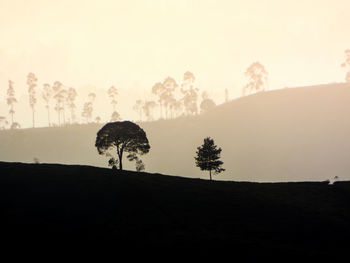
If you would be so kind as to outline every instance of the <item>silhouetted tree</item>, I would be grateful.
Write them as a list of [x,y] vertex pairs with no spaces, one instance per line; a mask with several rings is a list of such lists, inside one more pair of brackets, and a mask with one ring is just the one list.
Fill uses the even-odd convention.
[[342,67],[347,68],[347,70],[345,78],[346,82],[350,82],[350,49],[346,49],[344,53],[345,53],[345,59],[343,63],[341,65]]
[[7,104],[9,105],[10,109],[9,108],[9,113],[11,116],[11,126],[13,125],[14,121],[14,117],[13,117],[15,113],[14,106],[15,103],[17,103],[17,101],[15,97],[15,91],[13,85],[13,81],[9,80],[9,86],[7,92]]
[[160,108],[160,118],[163,118],[163,106],[165,99],[166,101],[165,94],[165,88],[163,84],[164,83],[158,82],[154,84],[152,88],[152,93],[158,96],[159,98],[158,100]]
[[211,99],[207,98],[208,99],[204,99],[201,103],[200,106],[201,112],[204,112],[212,109],[216,106],[215,102]]
[[143,106],[144,104],[142,100],[136,100],[135,105],[134,103],[133,110],[136,111],[139,115],[139,121],[142,121],[142,116]]
[[119,168],[121,170],[123,169],[122,162],[123,154],[124,152],[129,153],[128,159],[132,158],[136,155],[142,155],[148,153],[150,149],[150,146],[146,134],[143,129],[136,124],[127,120],[122,122],[112,122],[105,125],[98,131],[95,144],[97,148],[99,154],[103,154],[107,156],[111,156],[111,151],[116,150],[118,158]]
[[221,167],[223,163],[220,159],[220,156],[222,149],[217,147],[214,143],[214,140],[208,137],[204,139],[204,144],[198,147],[196,152],[197,156],[194,157],[195,159],[196,166],[200,168],[201,170],[205,170],[209,171],[210,176],[210,180],[212,180],[212,170],[216,174],[226,170],[222,168]]
[[137,172],[141,172],[145,170],[145,166],[142,160],[141,159],[137,159],[139,160],[136,160],[135,164],[136,170]]
[[20,129],[21,127],[21,126],[18,122],[14,122],[11,126],[11,129]]
[[64,103],[66,95],[66,91],[63,86],[61,82],[57,81],[55,81],[53,85],[53,89],[54,93],[55,93],[54,98],[56,101],[55,109],[58,115],[58,124],[60,127],[61,123],[61,113],[63,112],[64,108]]
[[50,85],[46,83],[47,84],[43,84],[43,89],[42,96],[46,104],[45,103],[46,110],[47,108],[48,120],[48,126],[51,126],[50,117],[50,101],[52,97],[53,93],[53,90]]
[[152,101],[145,101],[143,104],[142,109],[147,119],[147,121],[149,121],[153,120],[153,110],[156,106],[156,102]]
[[117,100],[118,90],[113,86],[111,86],[108,90],[108,94],[111,99],[111,102],[113,109],[114,112],[116,109],[117,102],[116,98]]
[[75,111],[76,107],[75,102],[76,96],[77,98],[77,93],[75,89],[71,87],[70,87],[67,92],[66,102],[69,109],[70,109],[71,115],[71,122],[74,122],[76,118]]
[[6,117],[2,116],[0,116],[0,128],[1,130],[5,129],[5,128],[8,123],[8,120],[7,122]]
[[82,114],[81,114],[83,118],[85,118],[86,123],[90,122],[89,121],[92,117],[92,110],[93,112],[92,104],[91,102],[88,102],[84,103]]
[[37,79],[34,73],[29,73],[27,76],[27,81],[29,97],[29,103],[32,110],[32,115],[33,129],[35,126],[35,106],[37,101],[36,98],[36,93],[35,89],[37,85]]
[[111,157],[108,161],[108,166],[110,166],[113,168],[111,169],[116,169],[118,164],[118,160],[113,157]]
[[88,98],[88,102],[84,103],[83,109],[82,116],[83,117],[85,118],[87,123],[91,120],[93,111],[93,103],[96,97],[96,94],[94,93],[89,93]]
[[168,77],[163,81],[163,92],[161,96],[162,96],[164,105],[165,107],[166,115],[166,119],[170,118],[169,117],[169,115],[168,111],[170,111],[170,117],[173,118],[173,113],[174,107],[176,103],[176,100],[174,96],[174,93],[178,86],[174,78]]
[[186,113],[189,115],[197,114],[198,112],[197,99],[198,101],[198,90],[194,85],[195,79],[194,74],[188,71],[184,73],[182,86],[181,91],[183,94],[183,101]]
[[129,161],[135,161],[135,167],[137,172],[140,172],[145,170],[145,166],[143,162],[135,153],[132,153],[127,156],[127,157]]
[[121,120],[121,118],[120,114],[116,111],[114,111],[111,116],[111,117],[110,121],[113,122]]
[[244,86],[243,91],[243,95],[245,95],[247,90],[250,92],[254,91],[256,92],[260,91],[264,91],[267,84],[267,78],[268,74],[263,65],[258,62],[253,62],[247,69],[245,73],[248,79],[248,83]]

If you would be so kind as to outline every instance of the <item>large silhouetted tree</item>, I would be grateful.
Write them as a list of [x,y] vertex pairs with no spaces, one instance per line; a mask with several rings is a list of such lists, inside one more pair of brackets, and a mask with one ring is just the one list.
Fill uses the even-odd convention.
[[43,87],[42,96],[45,102],[45,106],[47,110],[48,118],[48,126],[51,126],[50,115],[50,101],[52,97],[53,93],[53,90],[50,85],[46,83],[47,84],[43,84]]
[[[141,127],[134,123],[129,121],[124,121],[122,122],[112,122],[105,125],[98,131],[95,143],[99,154],[104,155],[111,157],[113,151],[116,151],[119,163],[119,169],[122,170],[123,169],[122,160],[124,152],[130,154],[126,157],[130,160],[135,160],[135,155],[142,155],[148,153],[150,149],[150,147],[145,131]],[[112,158],[108,159],[111,160]]]
[[13,126],[14,122],[14,115],[15,113],[14,104],[18,102],[17,101],[15,97],[15,91],[13,85],[13,81],[9,80],[9,86],[7,92],[7,103],[10,109],[9,108],[9,113],[11,116],[11,127]]
[[36,97],[36,93],[35,89],[37,85],[37,79],[34,73],[29,73],[27,76],[27,81],[29,97],[29,103],[32,110],[32,117],[33,129],[35,126],[35,106],[37,101]]
[[258,62],[253,62],[247,69],[245,73],[246,77],[248,78],[248,82],[243,88],[243,95],[245,95],[247,91],[249,92],[253,92],[264,91],[267,85],[267,80],[268,74],[265,68],[262,64]]
[[210,180],[212,180],[212,172],[213,170],[215,174],[217,174],[225,170],[225,169],[221,168],[221,167],[223,163],[220,159],[220,156],[222,149],[217,147],[214,143],[214,140],[207,136],[204,140],[204,144],[198,147],[197,148],[195,159],[196,166],[200,168],[201,170],[205,170],[209,171],[210,176]]

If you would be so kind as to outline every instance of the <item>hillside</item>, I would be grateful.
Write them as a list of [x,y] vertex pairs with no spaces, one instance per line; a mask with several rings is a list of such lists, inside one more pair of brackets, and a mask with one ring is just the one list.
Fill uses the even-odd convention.
[[45,243],[51,246],[73,244],[109,244],[118,253],[119,244],[134,247],[152,247],[157,251],[163,247],[169,247],[178,252],[177,247],[186,247],[203,255],[203,251],[214,248],[229,249],[236,257],[240,253],[261,255],[306,256],[334,256],[345,252],[348,244],[350,212],[348,206],[350,199],[350,182],[337,182],[333,185],[321,182],[277,183],[245,183],[214,181],[126,171],[120,172],[108,169],[86,166],[70,166],[64,165],[8,163],[0,162],[0,202],[2,239],[7,241],[6,245],[18,247],[22,244],[40,246]]
[[[350,84],[330,84],[309,87],[291,88],[259,93],[234,100],[218,106],[211,111],[199,116],[152,122],[139,123],[146,132],[151,146],[151,151],[144,159],[147,171],[169,174],[180,174],[187,177],[208,178],[207,174],[199,170],[194,164],[194,158],[196,147],[202,144],[204,137],[211,136],[222,149],[222,158],[226,172],[215,177],[219,180],[252,181],[265,182],[288,181],[323,181],[337,176],[342,180],[350,180],[350,163],[347,158],[350,154],[350,120],[345,113],[350,112]],[[73,164],[85,164],[106,167],[107,159],[98,155],[94,145],[96,134],[103,124],[91,124],[57,128],[46,128],[5,131],[0,131],[0,160],[9,161],[32,162],[34,157],[38,158],[41,162]],[[127,169],[134,169],[133,164],[125,163]]]

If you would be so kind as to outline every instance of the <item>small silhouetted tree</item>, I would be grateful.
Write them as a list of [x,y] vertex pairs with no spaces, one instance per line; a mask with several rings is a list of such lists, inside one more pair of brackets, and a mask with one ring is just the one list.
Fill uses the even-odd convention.
[[36,93],[35,89],[37,85],[37,79],[34,73],[29,73],[27,76],[27,81],[29,97],[29,103],[32,110],[32,115],[33,129],[35,126],[35,106],[37,101],[36,97]]
[[248,78],[248,82],[243,88],[243,95],[245,95],[247,91],[249,92],[253,92],[264,91],[267,85],[267,80],[268,74],[265,68],[262,64],[258,62],[253,62],[247,69],[245,73],[246,77]]
[[2,116],[0,116],[0,130],[6,129],[5,128],[8,123],[8,120],[7,122],[6,117]]
[[111,120],[111,122],[120,121],[122,119],[120,115],[117,111],[114,111],[111,116],[110,122]]
[[205,99],[201,102],[200,107],[202,113],[210,110],[214,108],[215,108],[216,104],[215,103],[212,99],[206,98],[208,99]]
[[221,167],[223,163],[220,159],[220,156],[222,149],[217,147],[214,143],[214,140],[207,136],[204,140],[204,144],[198,147],[196,152],[197,156],[194,157],[195,159],[196,166],[200,168],[201,170],[205,170],[209,171],[210,176],[210,180],[212,180],[212,172],[213,170],[215,175],[223,171],[225,171],[225,169],[221,168]]
[[133,158],[138,155],[142,155],[148,153],[150,149],[150,147],[145,131],[141,127],[134,123],[129,121],[125,121],[121,122],[112,122],[105,125],[98,131],[95,143],[99,154],[108,156],[108,157],[112,156],[111,151],[116,151],[118,159],[119,169],[122,170],[123,168],[122,164],[122,160],[124,152],[129,154],[127,159]]
[[14,121],[14,116],[15,112],[14,108],[14,104],[18,102],[17,101],[15,97],[15,91],[13,85],[13,81],[9,80],[9,86],[7,92],[7,103],[10,109],[9,108],[9,113],[11,116],[11,126],[13,125]]

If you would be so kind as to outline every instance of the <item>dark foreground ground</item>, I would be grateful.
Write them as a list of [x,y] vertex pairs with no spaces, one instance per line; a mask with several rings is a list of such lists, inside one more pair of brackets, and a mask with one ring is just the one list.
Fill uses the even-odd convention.
[[336,182],[333,186],[324,182],[282,183],[253,183],[212,181],[127,171],[121,172],[86,166],[73,166],[50,164],[29,164],[0,162],[0,190],[1,238],[9,247],[30,244],[37,247],[47,243],[53,246],[68,244],[110,244],[116,251],[123,246],[136,247],[149,247],[153,249],[170,248],[186,248],[201,253],[215,249],[228,250],[234,255],[240,253],[267,254],[281,255],[285,258],[292,256],[326,256],[347,254],[350,235],[350,182]]

